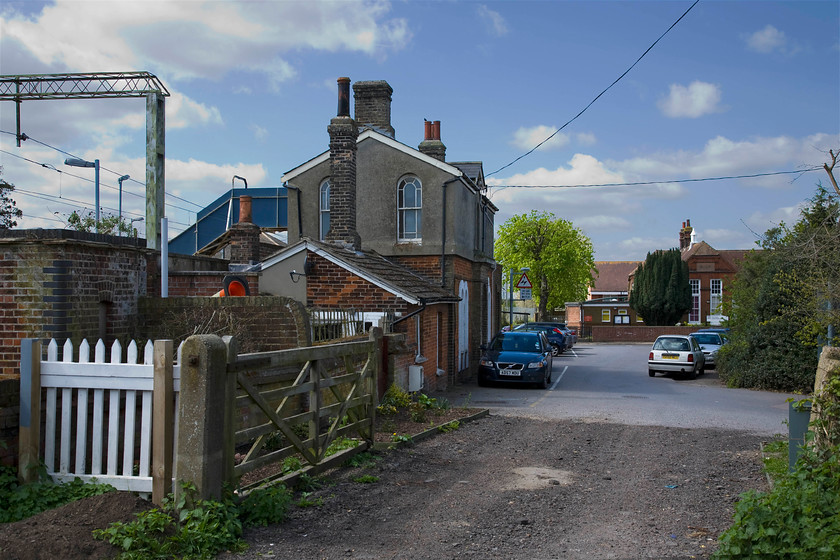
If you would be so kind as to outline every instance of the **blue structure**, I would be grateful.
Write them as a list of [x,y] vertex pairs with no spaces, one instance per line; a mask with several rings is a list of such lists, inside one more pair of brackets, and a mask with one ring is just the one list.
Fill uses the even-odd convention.
[[287,189],[283,187],[264,187],[260,188],[235,188],[222,195],[198,213],[196,223],[168,242],[169,253],[192,255],[219,237],[239,220],[239,197],[245,195],[252,196],[252,221],[262,228],[285,230],[287,226]]

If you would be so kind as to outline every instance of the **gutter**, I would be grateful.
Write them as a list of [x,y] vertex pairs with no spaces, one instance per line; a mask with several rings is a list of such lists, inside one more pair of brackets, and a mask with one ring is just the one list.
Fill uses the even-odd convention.
[[395,320],[392,324],[393,326],[412,317],[413,317],[422,312],[426,309],[427,305],[424,300],[420,308],[400,318]]

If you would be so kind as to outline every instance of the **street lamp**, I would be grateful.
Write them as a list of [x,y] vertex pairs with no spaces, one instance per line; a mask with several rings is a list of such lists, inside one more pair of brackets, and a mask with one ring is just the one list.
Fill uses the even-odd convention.
[[[142,217],[138,217],[136,218],[132,218],[130,221],[130,231],[134,231],[133,224],[134,222],[143,221],[144,221],[144,218]],[[136,234],[135,232],[135,236],[136,238]]]
[[96,233],[99,233],[100,210],[99,197],[99,184],[100,164],[99,159],[96,159],[92,162],[76,158],[67,158],[64,163],[69,166],[78,167],[95,168],[95,229]]
[[518,271],[512,267],[510,273],[510,278],[509,301],[510,305],[509,314],[509,325],[512,330],[513,326],[513,297],[514,279],[514,275],[518,272],[525,272],[530,271],[530,267],[524,267]]
[[119,188],[119,221],[118,230],[121,234],[119,227],[122,223],[122,187],[123,181],[127,180],[131,177],[127,174],[118,178]]

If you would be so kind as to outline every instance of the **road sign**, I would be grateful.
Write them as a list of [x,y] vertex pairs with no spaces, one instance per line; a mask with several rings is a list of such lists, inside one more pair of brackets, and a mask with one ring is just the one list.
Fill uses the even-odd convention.
[[520,288],[520,299],[523,300],[528,300],[532,299],[532,292],[531,288]]
[[521,277],[516,285],[516,288],[523,289],[531,289],[532,285],[527,275],[527,273],[523,273]]

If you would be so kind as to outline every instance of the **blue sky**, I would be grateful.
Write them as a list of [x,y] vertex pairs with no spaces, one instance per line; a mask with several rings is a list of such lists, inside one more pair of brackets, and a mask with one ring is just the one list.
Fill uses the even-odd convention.
[[[689,218],[699,237],[718,249],[751,248],[757,235],[782,221],[796,221],[800,205],[813,195],[818,180],[828,186],[826,171],[719,181],[571,188],[562,186],[695,179],[799,170],[821,166],[840,145],[840,4],[835,2],[700,1],[635,67],[573,122],[537,150],[504,169],[575,116],[618,77],[693,4],[688,1],[502,1],[361,1],[319,2],[90,1],[24,2],[6,0],[0,8],[0,73],[5,75],[67,72],[148,71],[158,76],[173,95],[166,100],[166,183],[170,238],[195,220],[195,212],[230,188],[233,175],[245,177],[250,187],[281,186],[282,174],[328,148],[327,124],[336,111],[336,79],[385,80],[393,87],[392,120],[397,140],[415,148],[423,139],[423,119],[439,120],[449,161],[483,161],[499,225],[513,215],[543,209],[578,226],[593,242],[597,260],[642,260],[648,251],[676,246],[681,223]],[[18,227],[60,227],[70,211],[93,208],[92,170],[65,167],[66,152],[89,160],[100,158],[102,171],[101,206],[116,214],[118,175],[132,175],[124,184],[123,207],[127,216],[144,216],[145,108],[142,99],[23,102],[21,130],[33,139],[16,148],[14,103],[0,102],[0,158],[4,179],[16,185],[15,201],[25,214]]]

